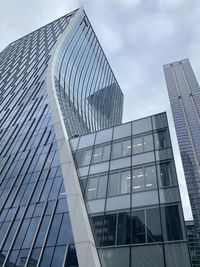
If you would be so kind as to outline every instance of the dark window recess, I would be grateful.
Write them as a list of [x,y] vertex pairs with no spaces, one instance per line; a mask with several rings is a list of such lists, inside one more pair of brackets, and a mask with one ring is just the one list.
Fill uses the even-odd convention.
[[153,208],[151,209],[147,209],[146,212],[147,230],[147,242],[160,242],[162,241],[161,226],[160,219],[160,215],[159,208]]
[[77,267],[79,266],[78,263],[76,252],[75,246],[71,245],[70,244],[68,251],[67,250],[67,255],[66,260],[65,267]]
[[131,220],[132,226],[132,243],[134,244],[141,243],[145,243],[145,214],[144,210],[137,210],[132,212]]
[[96,243],[97,246],[101,246],[101,240],[103,228],[104,217],[102,214],[101,216],[91,217],[90,219],[91,225],[93,232],[93,233]]
[[126,212],[122,213],[119,213],[118,216],[117,236],[117,245],[121,245],[130,244],[130,236],[131,238],[130,231],[130,222],[131,224],[130,216],[130,212]]
[[177,205],[172,205],[174,206],[170,206],[162,207],[161,210],[162,225],[163,231],[163,237],[165,241],[180,240],[184,239],[183,238],[183,232],[182,230],[180,217],[179,206]]
[[117,214],[108,214],[110,215],[105,215],[104,225],[103,227],[102,244],[104,246],[110,246],[115,245],[116,231]]

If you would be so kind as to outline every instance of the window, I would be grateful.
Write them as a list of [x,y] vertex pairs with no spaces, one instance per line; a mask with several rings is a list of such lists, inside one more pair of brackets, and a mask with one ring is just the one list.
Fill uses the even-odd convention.
[[154,132],[155,148],[156,149],[163,149],[167,148],[171,146],[170,141],[169,132],[166,130],[161,130],[163,131],[159,131],[155,133]]
[[109,215],[105,215],[104,225],[103,229],[102,244],[104,246],[108,246],[115,245],[116,231],[117,214],[107,214]]
[[172,206],[166,206],[161,208],[161,212],[162,224],[164,239],[166,241],[178,240],[182,240],[183,238],[183,231],[182,231],[180,215],[179,207],[178,205],[174,205]]
[[97,176],[89,178],[87,189],[87,200],[89,200],[101,198],[105,197],[106,193],[107,185],[107,175],[99,175],[101,176]]
[[160,219],[160,215],[159,208],[150,208],[152,209],[147,209],[146,212],[147,236],[147,242],[158,242],[162,241],[161,226]]
[[118,216],[117,235],[117,245],[121,245],[130,244],[130,212],[122,212],[124,213],[119,213]]
[[138,169],[134,169],[133,172],[133,184],[132,182],[133,187],[133,191],[140,191],[144,190],[145,186],[144,170],[144,168],[136,168]]
[[132,242],[133,244],[144,243],[149,243],[158,242],[162,241],[161,227],[160,218],[160,213],[159,208],[155,207],[157,208],[152,208],[141,210],[136,210],[132,211],[131,224],[132,222]]
[[131,140],[129,139],[125,140],[124,140],[116,142],[112,144],[112,159],[113,159],[121,157],[129,156],[131,153]]
[[173,185],[176,185],[177,183],[176,173],[175,166],[173,161],[168,161],[170,162],[161,162],[158,166],[157,164],[159,186],[161,187],[165,187]]
[[109,182],[108,195],[111,196],[122,194],[125,194],[130,193],[130,185],[131,177],[130,172],[128,169],[127,171],[123,171],[114,173],[111,173],[109,177]]
[[86,150],[81,150],[77,151],[75,155],[77,166],[79,167],[87,165],[89,165],[91,160],[92,150],[93,149],[88,149]]
[[[147,267],[145,266],[154,267],[163,267],[165,266],[164,262],[163,247],[162,245],[156,245],[158,244],[154,245],[149,245],[135,246],[131,248],[132,253],[131,254],[131,261],[134,265],[132,266],[139,267]],[[167,256],[170,258],[171,256],[172,255]],[[174,264],[173,264],[169,266],[174,266]],[[181,265],[180,265],[180,266],[184,267]]]
[[132,227],[132,243],[134,244],[141,243],[145,243],[145,215],[144,210],[136,210],[138,211],[134,211],[133,210],[131,219]]
[[153,138],[151,134],[147,135],[138,137],[134,137],[133,140],[133,154],[136,154],[145,152],[153,150]]
[[110,156],[110,151],[111,147],[110,144],[106,144],[104,145],[98,146],[94,148],[93,152],[92,161],[93,165],[94,163],[98,163],[100,162],[109,160]]
[[96,245],[99,246],[101,245],[101,239],[103,227],[104,217],[103,215],[99,215],[101,216],[91,217],[90,220],[93,231],[93,233],[96,243]]
[[133,174],[132,191],[135,192],[140,191],[153,189],[157,188],[157,182],[155,165],[151,165],[153,166],[146,166],[133,169]]

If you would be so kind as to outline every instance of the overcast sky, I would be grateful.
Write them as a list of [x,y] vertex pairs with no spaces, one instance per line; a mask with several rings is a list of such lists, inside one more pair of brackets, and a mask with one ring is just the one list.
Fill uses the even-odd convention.
[[[92,1],[84,0],[6,0],[0,2],[0,51],[12,41],[48,23],[78,7],[83,6],[100,41],[123,92],[125,97],[124,106],[124,121],[132,120],[163,111],[171,112],[163,72],[162,65],[168,63],[185,58],[189,58],[198,79],[199,75],[200,57],[199,51],[200,37],[200,1],[194,0],[94,0]],[[183,199],[185,218],[191,218],[191,214],[184,184],[184,179],[176,142],[173,125],[171,125],[172,136],[175,144],[175,152],[179,177]]]

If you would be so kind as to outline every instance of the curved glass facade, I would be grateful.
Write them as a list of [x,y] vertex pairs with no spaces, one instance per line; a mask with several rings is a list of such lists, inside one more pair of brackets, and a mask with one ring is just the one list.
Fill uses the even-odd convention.
[[120,124],[122,121],[123,95],[114,75],[107,60],[96,36],[83,10],[83,12],[76,22],[67,34],[57,57],[54,73],[55,84],[65,124],[69,137],[85,134],[115,125]]

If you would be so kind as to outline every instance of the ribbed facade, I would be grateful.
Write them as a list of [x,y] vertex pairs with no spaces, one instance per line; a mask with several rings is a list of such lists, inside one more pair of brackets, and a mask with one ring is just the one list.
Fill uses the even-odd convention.
[[65,124],[69,137],[85,134],[105,128],[113,126],[122,123],[123,95],[114,75],[112,71],[96,36],[87,18],[83,12],[76,23],[73,26],[63,43],[57,56],[55,67],[54,78],[58,97],[64,119]]
[[[192,211],[194,220],[194,224],[196,228],[197,238],[200,236],[200,89],[192,68],[188,59],[186,59],[170,64],[164,65],[164,70],[167,86],[169,96],[176,130],[180,151],[187,185]],[[200,265],[200,254],[197,250],[195,265],[198,260]],[[199,244],[200,246],[200,239]]]
[[[47,84],[47,72],[52,54],[63,35],[66,39],[58,58],[56,66],[52,73],[61,107],[68,135],[72,136],[90,132],[98,129],[121,123],[121,115],[123,96],[115,79],[99,44],[83,11],[81,22],[72,22],[77,11],[75,11],[29,34],[7,46],[0,54],[0,168],[0,266],[26,266],[57,267],[78,266],[65,191],[55,132],[52,117],[52,109],[50,108]],[[105,95],[111,95],[109,90],[113,90],[114,100],[112,109],[110,100],[101,103],[98,99],[104,99]],[[70,24],[74,24],[75,30],[72,26],[70,32],[65,36],[67,30]]]

